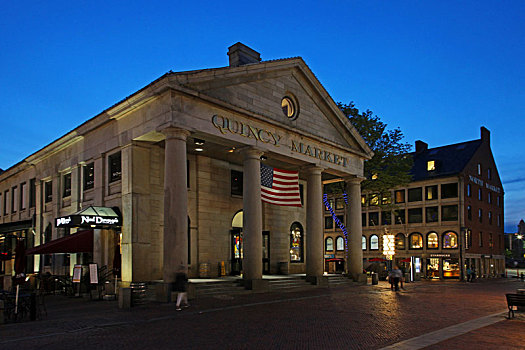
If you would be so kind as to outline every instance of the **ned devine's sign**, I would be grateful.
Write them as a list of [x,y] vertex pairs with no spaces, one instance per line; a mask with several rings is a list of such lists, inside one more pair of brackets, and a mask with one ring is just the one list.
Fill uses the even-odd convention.
[[70,227],[81,226],[120,226],[120,219],[117,217],[106,217],[90,215],[74,215],[70,216],[62,217],[56,219],[56,227],[66,226]]

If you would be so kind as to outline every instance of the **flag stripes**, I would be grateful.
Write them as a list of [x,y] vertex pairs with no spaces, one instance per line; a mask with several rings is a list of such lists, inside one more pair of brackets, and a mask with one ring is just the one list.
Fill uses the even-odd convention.
[[298,172],[278,169],[270,167],[261,163],[261,196],[262,200],[268,203],[285,206],[292,206],[301,207],[300,193]]

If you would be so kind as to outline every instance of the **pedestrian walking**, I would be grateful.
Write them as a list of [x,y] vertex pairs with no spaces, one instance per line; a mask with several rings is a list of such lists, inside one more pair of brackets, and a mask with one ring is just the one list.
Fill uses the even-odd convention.
[[397,265],[394,265],[392,269],[389,274],[389,280],[391,284],[391,290],[399,291],[399,284],[402,278],[402,272]]
[[471,280],[471,277],[472,271],[470,267],[468,266],[466,270],[467,283],[468,282],[472,281]]
[[176,273],[174,285],[174,289],[177,293],[176,311],[181,311],[181,302],[185,302],[184,303],[183,307],[188,307],[189,305],[187,297],[187,292],[188,278],[186,272],[186,267],[183,265],[181,265],[178,272]]

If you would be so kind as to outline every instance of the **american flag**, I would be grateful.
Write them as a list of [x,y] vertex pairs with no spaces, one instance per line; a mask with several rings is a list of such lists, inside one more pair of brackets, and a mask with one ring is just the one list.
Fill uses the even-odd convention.
[[267,166],[268,165],[261,164],[261,194],[262,200],[268,203],[285,206],[291,206],[302,207],[301,203],[298,172],[278,169]]

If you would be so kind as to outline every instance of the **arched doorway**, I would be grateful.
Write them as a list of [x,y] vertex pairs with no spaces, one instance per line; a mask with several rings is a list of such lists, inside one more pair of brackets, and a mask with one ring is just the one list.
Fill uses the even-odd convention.
[[[231,239],[231,262],[230,275],[239,275],[242,273],[243,247],[243,211],[239,210],[234,216],[232,220]],[[270,274],[270,238],[269,231],[262,231],[262,262],[263,274]]]

